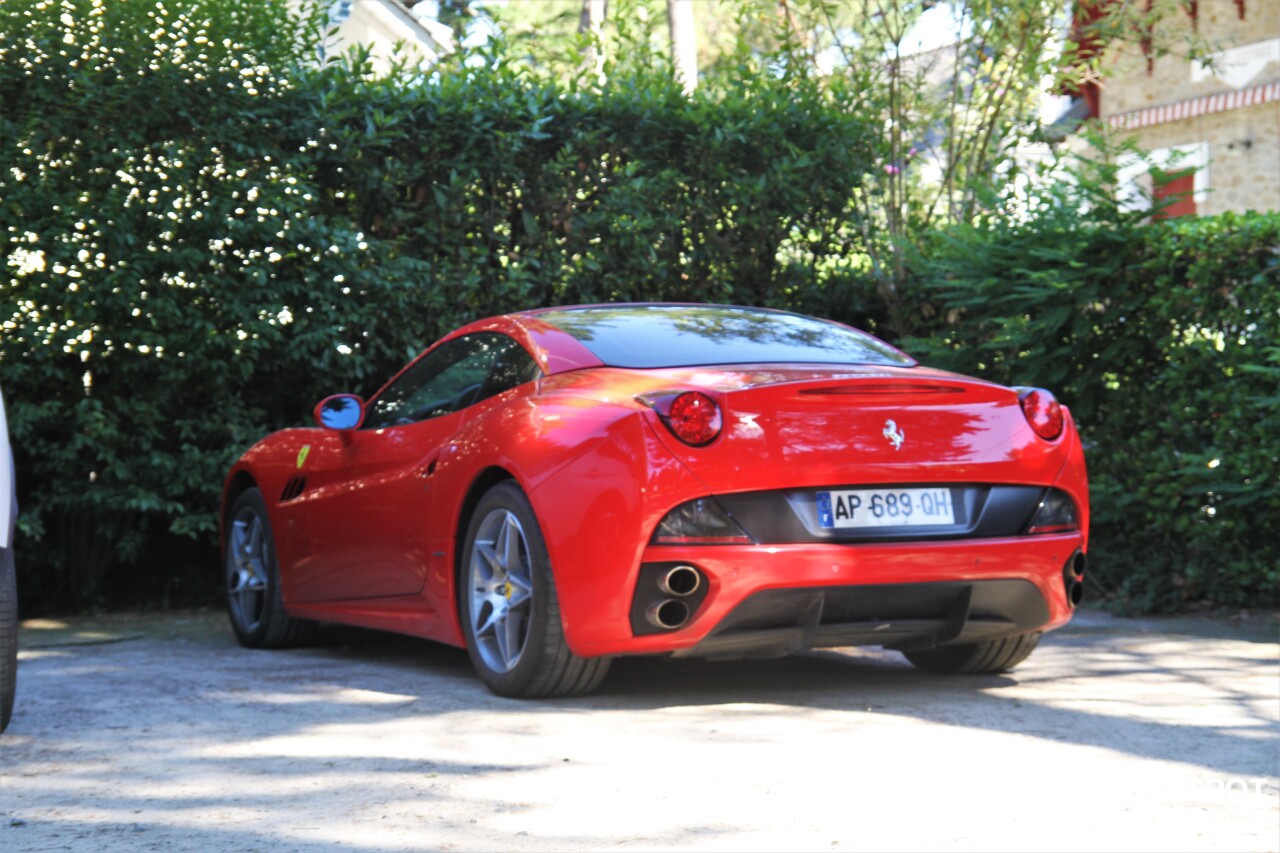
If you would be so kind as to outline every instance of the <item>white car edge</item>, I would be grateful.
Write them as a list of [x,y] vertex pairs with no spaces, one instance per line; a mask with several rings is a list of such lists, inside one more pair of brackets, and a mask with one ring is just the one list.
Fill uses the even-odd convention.
[[0,733],[6,729],[11,719],[15,693],[17,668],[18,615],[17,601],[16,572],[13,556],[14,527],[17,514],[16,488],[12,453],[7,426],[3,396],[0,392]]
[[11,549],[16,511],[15,486],[11,447],[8,433],[3,394],[0,391],[0,549]]

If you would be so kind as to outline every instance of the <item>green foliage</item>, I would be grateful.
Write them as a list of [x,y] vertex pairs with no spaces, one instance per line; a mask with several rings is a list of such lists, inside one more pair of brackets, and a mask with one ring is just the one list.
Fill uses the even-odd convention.
[[[922,297],[911,292],[913,256],[927,249],[935,228],[950,223],[974,223],[989,215],[989,201],[1033,171],[1046,139],[1059,139],[1071,129],[1058,124],[1061,115],[1045,114],[1044,95],[1077,92],[1083,80],[1095,78],[1103,58],[1143,37],[1143,53],[1202,55],[1206,45],[1190,28],[1177,24],[1184,16],[1181,0],[1148,0],[1144,3],[1106,3],[1106,13],[1064,41],[1064,31],[1080,3],[1067,0],[736,0],[738,51],[706,66],[709,82],[719,74],[735,73],[743,53],[761,57],[777,73],[805,77],[840,90],[840,99],[882,128],[872,142],[877,166],[854,195],[850,218],[863,236],[863,250],[877,285],[877,294],[894,335],[912,333],[912,312]],[[1176,25],[1152,30],[1167,17]]]
[[1280,326],[1280,214],[1255,214],[1143,224],[1117,210],[1096,207],[1085,216],[1069,205],[1057,205],[1022,223],[1001,219],[981,228],[954,228],[943,234],[923,276],[935,318],[936,336],[917,347],[938,363],[1005,383],[1049,386],[1071,407],[1086,442],[1093,502],[1091,575],[1101,589],[1135,610],[1169,610],[1199,599],[1238,605],[1274,603],[1280,580],[1280,546],[1269,524],[1280,512]]
[[[1185,24],[1185,0],[1105,3],[1105,14],[1094,15],[1073,0],[701,0],[693,5],[691,34],[698,48],[699,89],[765,74],[826,88],[833,102],[869,121],[878,131],[859,143],[868,146],[875,164],[850,197],[847,228],[859,236],[858,278],[875,280],[874,297],[892,335],[910,335],[919,296],[911,292],[913,255],[925,250],[937,225],[977,222],[989,214],[988,201],[1035,170],[1047,140],[1060,140],[1073,129],[1061,114],[1045,114],[1044,95],[1076,93],[1103,72],[1124,75],[1133,61],[1175,53],[1189,60],[1207,57],[1214,47]],[[528,73],[582,88],[629,86],[638,70],[674,75],[669,11],[664,0],[614,0],[603,19],[588,27],[583,0],[549,0],[478,5],[469,0],[450,0],[491,23],[508,45],[503,61],[517,63]]]
[[441,332],[459,316],[476,316],[530,304],[687,296],[770,302],[794,280],[811,280],[814,271],[778,263],[778,249],[785,241],[807,247],[842,231],[849,191],[867,167],[866,129],[858,116],[840,108],[815,88],[760,78],[738,90],[688,100],[666,75],[636,73],[601,91],[567,91],[559,84],[529,81],[509,64],[496,62],[491,68],[447,73],[431,86],[405,88],[393,79],[368,79],[345,91],[338,72],[330,69],[325,129],[330,144],[318,153],[320,172],[331,185],[330,205],[352,217],[371,238],[394,244],[403,255],[413,257],[454,314],[439,319],[431,333]]
[[831,256],[852,256],[855,243],[843,230],[847,198],[868,166],[863,120],[814,87],[763,76],[703,97],[686,99],[666,73],[620,77],[604,92],[529,79],[499,56],[478,69],[460,63],[425,79],[405,72],[377,79],[360,57],[316,68],[314,44],[293,35],[316,30],[275,5],[243,0],[198,0],[174,16],[151,4],[7,0],[0,8],[0,219],[4,229],[0,364],[18,461],[25,596],[32,607],[95,606],[132,575],[150,577],[153,599],[191,586],[192,570],[160,563],[178,535],[213,543],[221,481],[232,459],[269,430],[306,421],[312,403],[335,390],[369,393],[411,354],[460,322],[507,310],[563,302],[663,298],[796,305],[801,298],[853,303],[859,277]]
[[[0,62],[0,193],[7,267],[0,359],[17,453],[30,597],[80,606],[98,599],[108,567],[140,552],[147,531],[208,532],[213,528],[218,485],[228,464],[254,434],[295,415],[311,397],[317,370],[348,378],[362,371],[358,359],[343,365],[333,344],[374,330],[412,295],[401,278],[381,276],[385,264],[346,219],[329,219],[319,209],[299,92],[282,72],[309,52],[296,37],[308,24],[281,11],[283,4],[206,0],[171,16],[158,5],[8,0],[3,7],[3,56]],[[373,336],[364,346],[402,350],[398,343]]]
[[228,464],[254,440],[276,428],[305,422],[312,403],[335,390],[368,394],[407,357],[462,321],[535,305],[636,299],[716,300],[794,308],[872,328],[915,328],[923,338],[907,346],[927,359],[1003,382],[1051,386],[1073,409],[1088,442],[1094,497],[1093,577],[1137,608],[1163,608],[1201,597],[1229,603],[1264,602],[1277,588],[1278,550],[1265,522],[1280,515],[1278,217],[1270,215],[1148,225],[1107,201],[1105,173],[1044,199],[981,197],[980,213],[901,252],[904,288],[889,293],[875,254],[882,221],[868,208],[882,184],[884,143],[853,78],[821,79],[755,51],[724,57],[693,98],[684,96],[665,67],[646,72],[641,49],[611,61],[606,87],[581,74],[555,82],[502,52],[461,58],[425,77],[407,70],[376,78],[359,55],[318,68],[312,61],[321,18],[296,19],[285,4],[240,0],[191,0],[176,14],[159,5],[77,0],[5,0],[0,6],[0,198],[0,365],[19,470],[23,594],[35,610],[93,606],[124,588],[133,601],[212,593],[218,493]]

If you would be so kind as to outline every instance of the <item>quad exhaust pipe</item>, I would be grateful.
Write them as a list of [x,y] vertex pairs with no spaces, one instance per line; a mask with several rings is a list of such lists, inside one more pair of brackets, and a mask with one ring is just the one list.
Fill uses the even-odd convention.
[[670,569],[660,577],[658,585],[660,590],[667,595],[686,597],[696,592],[701,583],[701,578],[698,572],[690,566],[681,565]]
[[674,630],[683,626],[689,619],[689,608],[684,602],[674,599],[666,599],[651,604],[646,612],[646,619],[653,625],[664,630]]
[[684,600],[695,594],[701,586],[702,580],[701,574],[689,565],[678,565],[667,570],[659,576],[657,584],[659,591],[667,597],[654,602],[648,606],[645,612],[645,619],[650,625],[665,631],[677,630],[687,623],[691,615],[689,604]]
[[1086,565],[1086,556],[1078,550],[1068,560],[1063,569],[1064,583],[1067,600],[1072,608],[1076,607],[1082,602],[1084,591],[1084,577]]

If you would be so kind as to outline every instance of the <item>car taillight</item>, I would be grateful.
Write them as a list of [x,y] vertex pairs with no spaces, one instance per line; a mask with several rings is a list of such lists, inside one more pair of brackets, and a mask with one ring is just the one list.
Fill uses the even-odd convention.
[[1077,530],[1079,526],[1077,510],[1074,501],[1066,492],[1051,488],[1040,503],[1028,527],[1027,532],[1033,534],[1063,533]]
[[1051,392],[1038,388],[1021,388],[1019,392],[1019,399],[1025,418],[1037,435],[1047,440],[1054,440],[1062,433],[1064,422],[1062,407]]
[[714,399],[705,393],[694,391],[687,391],[664,395],[646,395],[638,398],[657,412],[671,432],[683,442],[692,446],[702,446],[710,443],[719,435],[723,424],[723,417],[719,406]]
[[707,497],[689,501],[674,508],[665,516],[656,529],[652,538],[652,545],[694,545],[753,544],[754,540],[728,515],[713,498]]

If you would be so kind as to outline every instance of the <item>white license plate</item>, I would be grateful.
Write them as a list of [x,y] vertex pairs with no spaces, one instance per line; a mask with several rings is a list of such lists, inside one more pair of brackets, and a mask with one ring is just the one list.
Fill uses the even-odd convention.
[[938,525],[953,525],[955,521],[950,488],[906,488],[902,489],[870,489],[817,492],[818,524],[823,528],[869,528]]

